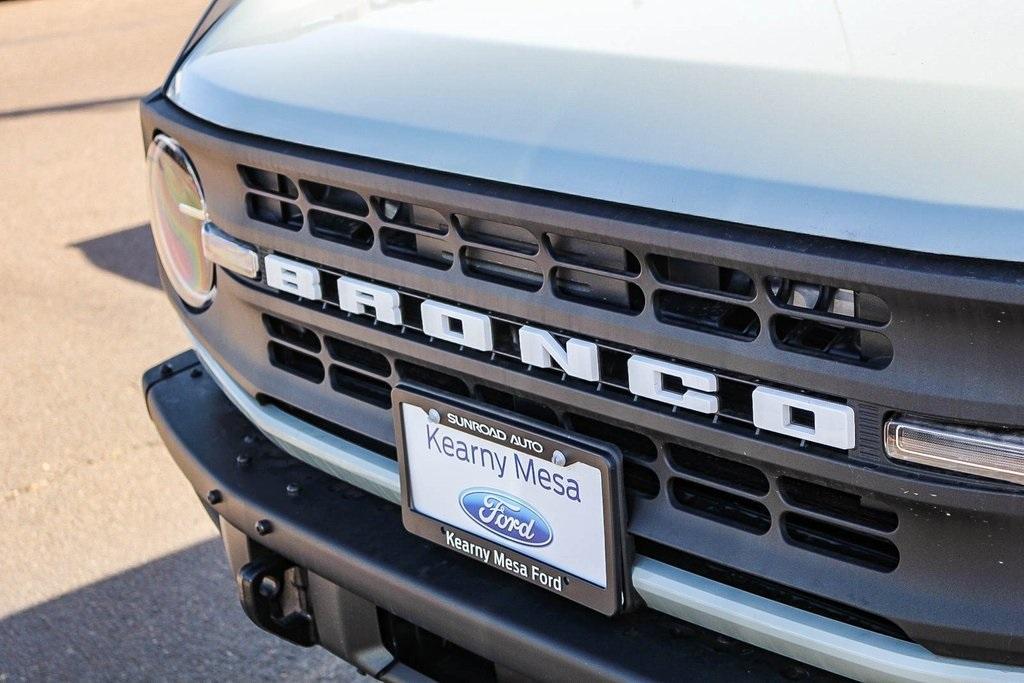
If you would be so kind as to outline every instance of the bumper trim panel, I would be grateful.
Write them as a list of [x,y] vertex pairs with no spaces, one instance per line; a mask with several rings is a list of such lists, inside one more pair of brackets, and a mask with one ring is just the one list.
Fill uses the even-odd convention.
[[[780,654],[855,679],[869,681],[943,682],[968,681],[1024,681],[1024,669],[939,656],[916,644],[872,632],[776,602],[706,578],[647,557],[637,555],[631,577],[635,590],[653,609]],[[201,362],[231,402],[274,443],[294,457],[366,491],[397,504],[400,499],[399,476],[395,462],[309,424],[271,405],[262,405],[239,386],[203,346],[193,337],[193,346]]]
[[400,504],[398,463],[316,427],[271,405],[263,405],[244,391],[203,347],[189,331],[194,350],[207,370],[234,405],[275,444],[293,456],[338,478],[395,504]]

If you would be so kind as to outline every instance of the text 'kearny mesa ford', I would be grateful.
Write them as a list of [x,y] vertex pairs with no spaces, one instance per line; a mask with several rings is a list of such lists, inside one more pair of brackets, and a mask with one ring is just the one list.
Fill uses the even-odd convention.
[[376,2],[219,0],[209,7],[162,87],[141,102],[156,246],[164,289],[192,338],[194,348],[150,370],[143,379],[149,411],[170,451],[220,530],[245,613],[260,627],[297,645],[322,647],[382,680],[758,680],[1024,681],[1021,538],[1024,533],[1024,195],[1024,139],[1016,132],[1024,111],[1024,11],[992,3],[925,5],[640,2]]

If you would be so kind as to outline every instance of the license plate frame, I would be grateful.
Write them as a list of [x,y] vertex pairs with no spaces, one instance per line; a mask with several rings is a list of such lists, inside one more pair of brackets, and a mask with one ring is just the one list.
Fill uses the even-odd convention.
[[[404,384],[394,388],[392,396],[401,491],[402,522],[409,532],[609,616],[622,612],[630,602],[630,592],[625,584],[627,558],[622,454],[615,446],[574,435],[546,424],[474,402],[413,385]],[[551,465],[551,455],[558,449],[565,457],[565,468],[579,462],[597,469],[601,478],[603,520],[588,519],[588,525],[595,526],[603,522],[604,586],[531,556],[494,532],[489,535],[472,531],[468,522],[439,520],[417,509],[412,483],[404,406],[414,406],[428,414],[431,409],[437,411],[438,423],[470,438],[512,448],[495,435],[517,435],[519,444],[532,442],[532,448],[542,447],[542,454],[521,452],[523,456]],[[459,427],[466,422],[450,423],[449,414],[493,428],[475,431]],[[497,557],[507,558],[510,562],[498,563]],[[410,421],[421,421],[419,415]]]

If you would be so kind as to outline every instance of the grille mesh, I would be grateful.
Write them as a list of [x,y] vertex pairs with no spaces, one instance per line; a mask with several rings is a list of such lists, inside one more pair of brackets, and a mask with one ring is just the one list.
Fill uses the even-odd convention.
[[[877,369],[887,367],[893,355],[893,345],[881,330],[890,317],[885,302],[873,294],[772,276],[760,283],[742,269],[651,251],[639,254],[623,246],[556,232],[542,226],[516,225],[486,217],[465,214],[444,206],[429,206],[395,198],[361,194],[355,190],[306,179],[296,180],[277,172],[240,165],[239,170],[250,192],[246,195],[247,215],[254,220],[297,232],[307,224],[311,236],[366,251],[376,243],[387,257],[446,271],[458,264],[467,276],[522,291],[536,292],[548,285],[558,298],[584,306],[636,316],[650,305],[659,323],[744,341],[756,339],[769,325],[749,303],[760,297],[772,303],[770,330],[777,349]],[[644,263],[654,275],[654,285],[642,278]]]
[[[390,389],[400,381],[414,382],[447,393],[466,397],[618,447],[625,459],[625,486],[630,496],[649,500],[664,496],[678,513],[693,515],[759,536],[779,523],[787,540],[796,547],[879,571],[893,571],[900,560],[895,544],[885,536],[897,528],[897,514],[880,507],[864,506],[860,495],[788,476],[777,477],[748,462],[692,444],[677,443],[667,436],[643,433],[606,416],[595,416],[551,404],[542,398],[513,393],[481,381],[402,359],[392,360],[386,351],[369,347],[354,340],[345,340],[274,316],[264,315],[265,327],[271,338],[270,362],[276,367],[311,381],[325,381],[321,356],[329,367],[328,382],[335,391],[385,410],[392,408]],[[765,500],[776,493],[783,505],[779,519],[775,519]],[[664,457],[673,473],[663,482],[653,465]],[[282,362],[280,348],[287,348],[297,359],[292,366]],[[302,351],[312,348],[311,338],[326,351],[314,357]],[[319,380],[309,367],[319,368]]]

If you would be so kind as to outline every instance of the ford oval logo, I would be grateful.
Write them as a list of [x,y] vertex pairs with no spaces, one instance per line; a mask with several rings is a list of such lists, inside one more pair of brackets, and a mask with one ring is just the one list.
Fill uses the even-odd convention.
[[468,489],[460,494],[460,504],[464,512],[475,522],[482,527],[502,537],[519,544],[536,547],[545,546],[553,541],[553,532],[551,527],[542,515],[525,502],[509,495],[486,489]]

